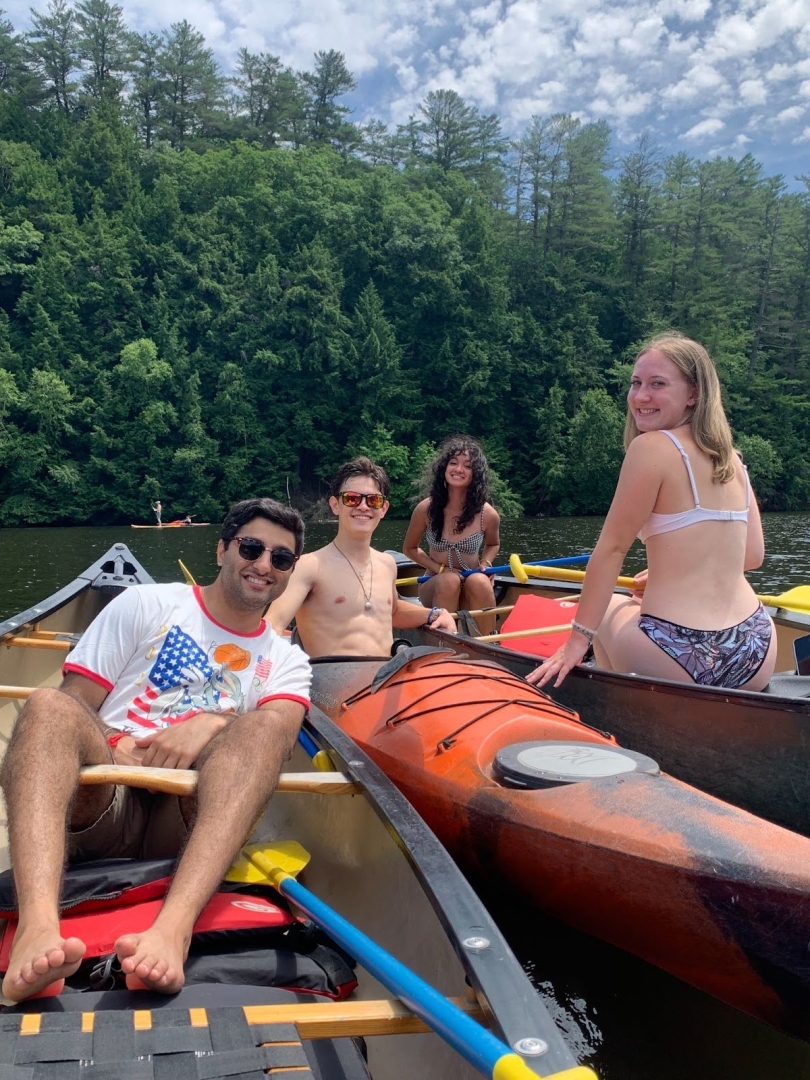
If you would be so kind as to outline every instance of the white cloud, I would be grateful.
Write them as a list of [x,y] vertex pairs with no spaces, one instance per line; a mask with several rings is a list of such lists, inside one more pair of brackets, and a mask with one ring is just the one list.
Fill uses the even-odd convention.
[[775,118],[778,123],[783,124],[791,122],[800,118],[806,110],[806,107],[797,105],[786,108],[777,114]]
[[748,79],[740,83],[739,90],[740,99],[746,104],[751,105],[757,105],[764,104],[768,96],[766,87],[761,79]]
[[[498,112],[509,135],[518,133],[531,117],[563,110],[587,119],[605,118],[620,140],[630,141],[648,127],[666,150],[682,138],[704,146],[721,132],[723,154],[745,148],[777,158],[796,154],[778,142],[803,115],[810,92],[810,0],[387,0],[124,0],[124,19],[133,30],[159,30],[185,18],[200,30],[225,70],[231,71],[239,48],[272,52],[297,70],[311,69],[315,50],[339,49],[360,85],[351,102],[358,116],[375,115],[392,124],[404,122],[430,89],[452,88],[482,110]],[[20,31],[29,23],[28,0],[3,0],[9,18]],[[34,0],[43,9],[47,0]]]
[[683,137],[689,139],[699,139],[717,134],[725,126],[723,121],[717,118],[711,118],[702,121],[692,127],[684,133]]

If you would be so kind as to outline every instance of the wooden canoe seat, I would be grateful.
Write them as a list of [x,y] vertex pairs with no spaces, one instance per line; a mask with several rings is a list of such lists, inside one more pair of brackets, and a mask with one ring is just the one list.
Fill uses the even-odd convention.
[[[290,1026],[294,1026],[300,1039],[321,1039],[399,1034],[424,1033],[431,1029],[397,999],[379,999],[321,1003],[299,1002],[247,1005],[239,1006],[239,1013],[258,1037],[254,1045],[266,1044],[269,1033],[261,1030],[271,1027],[287,1026],[286,1042],[290,1041]],[[81,1025],[75,1025],[77,1034],[91,1035],[99,1024],[99,1016],[104,1017],[103,1026],[108,1029],[116,1018],[123,1037],[132,1040],[133,1033],[182,1027],[178,1024],[153,1023],[152,1010],[145,1008],[116,1012],[93,1012],[82,1009],[82,998],[101,996],[96,994],[71,996],[63,1002],[69,1012],[81,1011]],[[182,1018],[187,1029],[203,1029],[209,1026],[209,1011],[214,1014],[221,1013],[221,1008],[186,1007],[159,1010],[161,1015],[169,1011]],[[26,1013],[18,1016],[19,1024],[16,1034],[20,1037],[33,1040],[49,1032],[49,1025],[42,1026],[42,1013]],[[451,1002],[473,1019],[483,1023],[483,1014],[478,1004],[457,998],[449,998]],[[6,1027],[11,1038],[13,1023],[10,1015]],[[175,1000],[179,1003],[188,995],[182,992]]]

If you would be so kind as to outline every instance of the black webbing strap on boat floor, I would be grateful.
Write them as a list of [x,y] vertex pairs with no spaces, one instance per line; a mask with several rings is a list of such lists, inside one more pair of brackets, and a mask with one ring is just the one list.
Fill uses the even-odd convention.
[[275,1080],[314,1080],[307,1056],[294,1024],[249,1024],[241,1007],[210,1009],[158,1009],[135,1012],[111,1011],[0,1015],[0,1080],[221,1080],[263,1080],[270,1068]]

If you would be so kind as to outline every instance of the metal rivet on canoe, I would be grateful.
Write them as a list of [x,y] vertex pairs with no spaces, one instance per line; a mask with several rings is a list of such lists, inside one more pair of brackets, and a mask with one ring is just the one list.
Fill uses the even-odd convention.
[[543,1039],[534,1037],[529,1037],[520,1040],[514,1044],[514,1050],[520,1054],[526,1056],[539,1056],[547,1052],[548,1048],[548,1044]]
[[462,945],[467,949],[471,951],[478,951],[486,949],[490,946],[490,940],[482,936],[473,936],[463,940]]
[[360,768],[364,767],[364,762],[359,760],[352,760],[348,762],[348,766],[355,768]]

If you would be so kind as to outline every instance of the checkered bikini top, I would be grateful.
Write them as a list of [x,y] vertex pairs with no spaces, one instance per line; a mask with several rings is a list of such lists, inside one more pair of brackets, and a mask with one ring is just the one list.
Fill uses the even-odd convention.
[[[482,507],[480,522],[480,530],[458,541],[454,542],[441,538],[437,538],[429,524],[426,530],[425,536],[430,549],[448,553],[448,568],[462,570],[472,569],[461,555],[475,556],[479,551],[484,541],[484,511]],[[454,557],[456,561],[455,566],[453,561]]]

